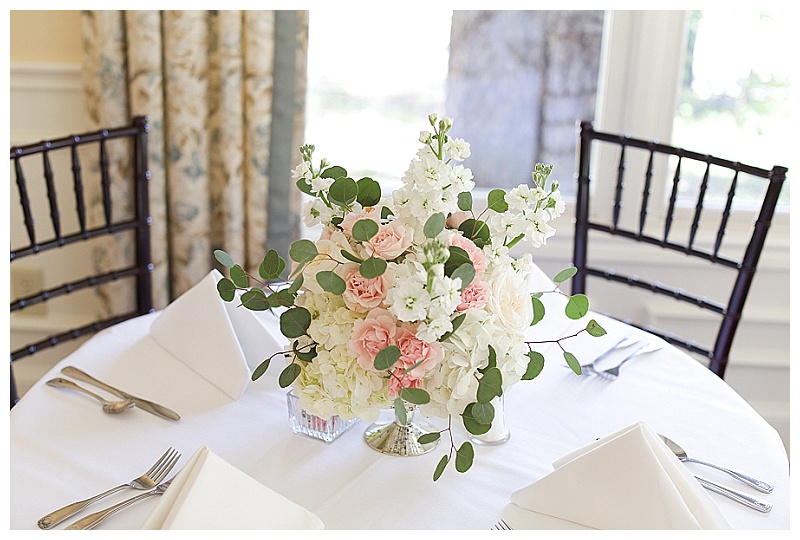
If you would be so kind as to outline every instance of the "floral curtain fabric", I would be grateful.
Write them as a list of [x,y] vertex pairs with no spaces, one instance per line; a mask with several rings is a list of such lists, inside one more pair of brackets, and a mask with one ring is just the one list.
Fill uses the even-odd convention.
[[[273,116],[273,75],[275,55],[276,11],[87,11],[83,12],[84,85],[88,114],[98,126],[123,125],[136,115],[148,114],[151,128],[148,138],[149,167],[151,172],[150,201],[154,271],[154,303],[159,309],[202,279],[212,267],[212,249],[222,248],[255,272],[265,253],[269,222],[268,207],[270,144]],[[295,47],[298,55],[296,88],[304,89],[308,28],[307,12],[296,12]],[[102,260],[122,256],[127,248],[121,241],[94,251],[95,264],[102,265]],[[294,126],[303,126],[303,99],[295,100]]]

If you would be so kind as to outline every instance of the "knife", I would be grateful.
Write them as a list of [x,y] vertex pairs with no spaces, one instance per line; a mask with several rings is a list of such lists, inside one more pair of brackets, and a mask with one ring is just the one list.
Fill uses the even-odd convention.
[[64,374],[94,385],[122,398],[131,400],[136,406],[146,411],[161,417],[172,420],[179,420],[180,416],[173,411],[159,404],[134,396],[100,381],[92,376],[73,366],[67,366],[60,371]]

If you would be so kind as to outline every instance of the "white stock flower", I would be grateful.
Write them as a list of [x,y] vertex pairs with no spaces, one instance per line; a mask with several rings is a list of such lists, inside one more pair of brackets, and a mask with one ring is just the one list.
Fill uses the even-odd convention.
[[456,161],[461,161],[471,155],[470,146],[464,139],[458,138],[451,138],[443,145],[444,155]]

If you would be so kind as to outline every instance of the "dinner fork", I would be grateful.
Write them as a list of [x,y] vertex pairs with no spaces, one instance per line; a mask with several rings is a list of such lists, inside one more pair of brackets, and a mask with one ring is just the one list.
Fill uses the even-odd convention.
[[625,363],[632,359],[661,349],[661,346],[654,347],[648,350],[644,350],[647,346],[647,344],[643,344],[626,357],[615,366],[599,372],[598,374],[603,377],[610,380],[616,380],[619,376],[620,367]]
[[491,530],[514,530],[502,519],[492,527]]
[[169,448],[149,470],[141,476],[90,498],[72,503],[49,514],[39,519],[37,523],[40,529],[49,529],[93,503],[109,495],[126,488],[131,488],[141,490],[151,489],[161,482],[172,469],[181,456],[175,449]]
[[[582,375],[585,371],[586,374],[600,374],[600,370],[595,367],[596,363],[600,361],[618,349],[638,342],[629,335],[622,338],[609,348],[593,359],[592,361],[580,366]],[[631,343],[627,344],[625,343],[631,340]]]
[[150,490],[130,498],[115,505],[87,516],[66,527],[65,530],[79,530],[92,529],[108,517],[122,509],[143,499],[156,495],[162,495],[169,486],[174,477],[159,484]]

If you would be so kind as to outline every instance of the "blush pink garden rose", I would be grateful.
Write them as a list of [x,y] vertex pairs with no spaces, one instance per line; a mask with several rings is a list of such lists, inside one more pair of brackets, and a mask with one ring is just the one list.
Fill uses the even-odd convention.
[[486,268],[488,264],[487,258],[483,251],[477,247],[473,241],[459,234],[453,234],[450,239],[450,245],[459,247],[465,250],[470,258],[477,274],[478,273],[483,272]]
[[457,211],[459,212],[454,212],[447,218],[446,223],[447,228],[454,229],[458,229],[462,223],[468,219],[472,218],[472,213],[464,211]]
[[414,232],[412,227],[399,221],[393,221],[389,223],[381,226],[376,234],[367,244],[367,249],[371,254],[386,260],[392,260],[404,253],[412,244]]
[[342,273],[346,286],[342,297],[347,307],[352,310],[361,313],[366,313],[375,308],[382,306],[387,293],[394,284],[393,272],[387,271],[382,275],[375,278],[364,278],[359,271],[359,264],[345,264]]
[[370,219],[374,221],[379,225],[381,224],[380,211],[375,207],[368,207],[359,213],[348,213],[343,219],[341,225],[342,230],[348,235],[352,236],[352,228],[356,222],[362,219]]
[[388,392],[391,397],[396,397],[403,388],[421,388],[423,381],[421,378],[414,376],[410,373],[403,374],[404,368],[396,368],[392,373],[388,381]]
[[398,367],[402,370],[409,368],[420,362],[423,362],[408,373],[419,378],[423,377],[425,373],[436,365],[444,358],[444,350],[439,342],[428,343],[418,338],[414,326],[407,324],[403,324],[398,330],[395,337],[395,344],[400,350],[401,356],[397,363]]
[[487,305],[491,292],[491,288],[487,282],[477,280],[473,280],[461,293],[461,302],[456,309],[460,312],[472,308],[476,308],[480,309]]
[[397,320],[388,310],[381,308],[376,308],[369,312],[365,319],[359,319],[354,322],[351,337],[348,343],[348,351],[355,356],[362,368],[375,372],[374,359],[378,352],[387,347],[395,344],[395,337],[397,330]]

